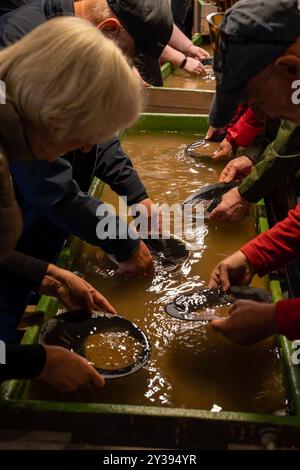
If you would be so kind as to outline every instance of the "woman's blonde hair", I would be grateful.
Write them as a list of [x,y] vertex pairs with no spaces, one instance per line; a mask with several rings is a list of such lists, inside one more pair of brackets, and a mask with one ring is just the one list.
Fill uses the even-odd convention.
[[136,78],[118,47],[87,21],[73,17],[62,17],[49,20],[36,28],[21,40],[0,52],[0,79],[5,82],[8,95],[22,117],[44,131],[55,140],[80,136],[81,132],[98,135],[100,140],[107,140],[117,131],[129,125],[136,119],[141,107],[140,87]]

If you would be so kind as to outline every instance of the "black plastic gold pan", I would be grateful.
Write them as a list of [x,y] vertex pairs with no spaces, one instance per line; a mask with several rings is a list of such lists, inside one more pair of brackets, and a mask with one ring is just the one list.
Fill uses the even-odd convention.
[[173,237],[175,236],[168,235],[167,239],[161,236],[157,239],[152,238],[144,239],[144,241],[148,247],[152,254],[157,260],[162,269],[170,271],[182,265],[182,263],[189,257],[189,252],[185,243],[183,240]]
[[39,337],[39,343],[46,345],[57,345],[73,351],[85,357],[84,348],[84,344],[87,338],[98,333],[107,333],[116,332],[125,333],[131,337],[139,346],[139,353],[133,363],[126,364],[126,367],[113,369],[97,367],[97,363],[92,365],[107,379],[118,378],[133,374],[142,368],[147,362],[150,356],[151,350],[151,346],[150,341],[145,333],[133,323],[126,319],[118,315],[114,315],[103,312],[96,312],[91,315],[85,310],[77,310],[63,313],[48,321],[42,326]]
[[232,286],[227,292],[223,292],[220,288],[207,288],[195,290],[177,296],[172,303],[166,305],[165,308],[166,313],[176,318],[184,320],[203,321],[210,321],[218,317],[217,312],[210,310],[219,307],[229,306],[239,299],[243,299],[252,300],[265,303],[270,303],[271,299],[270,295],[265,289],[246,286]]
[[195,206],[202,203],[207,213],[211,212],[221,202],[222,196],[232,189],[238,185],[238,181],[233,181],[229,183],[217,183],[203,186],[201,189],[193,193],[193,194],[183,201],[182,206],[189,205]]

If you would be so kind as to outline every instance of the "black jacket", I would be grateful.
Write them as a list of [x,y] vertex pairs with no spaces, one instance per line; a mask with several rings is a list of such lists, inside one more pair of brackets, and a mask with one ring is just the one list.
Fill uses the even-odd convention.
[[[94,176],[98,176],[120,195],[127,195],[130,205],[148,197],[146,191],[126,154],[122,151],[119,140],[115,138],[109,142],[96,148],[87,156],[75,151],[66,158],[52,163],[37,161],[32,163],[24,162],[16,163],[12,169],[15,186],[20,197],[34,205],[47,217],[65,231],[74,234],[87,241],[101,247],[109,253],[114,253],[119,261],[127,259],[138,246],[139,241],[131,239],[126,240],[102,241],[96,237],[96,226],[99,220],[96,216],[96,209],[102,202],[86,194]],[[4,0],[0,6],[0,47],[5,47],[17,41],[37,26],[55,16],[74,14],[73,1],[67,0],[32,0],[28,3],[18,0]],[[7,365],[0,364],[0,380],[15,378],[30,378],[38,376],[43,369],[46,359],[45,349],[39,345],[27,346],[7,345]],[[0,268],[0,280],[26,283],[32,288],[37,288],[45,272],[47,264],[31,258],[21,258],[14,253]],[[22,272],[16,275],[19,266]],[[23,3],[19,8],[9,11]]]
[[[118,261],[122,261],[130,257],[137,247],[140,241],[129,238],[125,240],[99,240],[96,235],[96,227],[100,219],[96,215],[97,208],[103,203],[86,194],[95,175],[109,185],[117,194],[127,196],[129,204],[134,204],[148,197],[146,191],[128,156],[123,152],[118,138],[114,138],[105,144],[94,148],[88,156],[79,151],[73,152],[66,158],[61,158],[52,163],[38,161],[29,164],[25,162],[13,165],[12,172],[17,194],[65,232],[75,235],[88,242],[101,247],[105,251],[116,256]],[[74,14],[73,1],[67,0],[32,0],[22,6],[0,17],[0,47],[5,47],[15,42],[40,24],[56,16]],[[19,199],[21,207],[25,204]]]
[[0,16],[1,16],[25,4],[28,0],[1,0],[0,5]]

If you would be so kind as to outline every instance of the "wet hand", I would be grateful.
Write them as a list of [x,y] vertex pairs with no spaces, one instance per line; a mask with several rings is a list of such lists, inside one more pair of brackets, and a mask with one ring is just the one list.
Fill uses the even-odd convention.
[[249,285],[255,273],[252,267],[249,263],[245,255],[239,250],[223,260],[216,266],[212,272],[209,282],[209,287],[215,288],[220,286],[225,292],[229,289],[231,285]]
[[195,59],[191,57],[187,57],[187,61],[184,67],[184,70],[189,73],[198,75],[207,73],[205,68],[198,59]]
[[220,203],[209,215],[209,221],[220,222],[232,222],[240,220],[248,211],[251,207],[251,203],[245,200],[240,194],[237,188],[234,188],[224,194]]
[[224,134],[226,130],[226,128],[217,128],[210,126],[206,134],[205,139],[205,140],[209,140],[213,138],[211,137],[215,137]]
[[153,259],[149,250],[145,243],[141,240],[137,249],[131,257],[127,260],[119,263],[118,273],[123,275],[132,276],[153,276],[154,272],[154,268]]
[[247,300],[239,300],[229,308],[229,316],[224,319],[217,319],[212,322],[212,327],[216,330],[220,332],[226,337],[232,341],[242,345],[248,345],[253,344],[277,333],[276,321],[275,304],[268,304]]
[[158,204],[154,204],[154,202],[149,198],[142,200],[138,205],[142,205],[141,209],[144,209],[142,214],[141,215],[145,217],[147,226],[147,233],[148,235],[162,232],[162,213],[160,212]]
[[214,152],[212,156],[212,159],[215,160],[219,160],[223,158],[232,158],[233,156],[233,149],[232,145],[228,142],[226,138],[220,143],[219,149]]
[[74,310],[82,308],[86,309],[91,313],[98,310],[103,310],[113,314],[117,313],[113,306],[109,303],[105,297],[101,294],[90,284],[80,277],[69,271],[60,268],[52,264],[49,264],[46,275],[45,275],[40,287],[40,293],[51,296],[57,297],[62,304],[69,310]]
[[236,158],[228,163],[220,175],[219,182],[223,182],[228,183],[234,180],[241,180],[248,176],[252,172],[253,165],[252,161],[246,156],[241,156]]
[[73,392],[81,387],[98,389],[102,388],[105,382],[103,378],[86,359],[80,356],[75,353],[61,347],[55,346],[45,346],[46,354],[46,363],[42,372],[38,378],[57,388],[59,391],[66,392]]
[[186,54],[191,57],[196,58],[200,60],[202,59],[209,58],[210,56],[210,54],[204,49],[200,47],[193,45],[186,51]]

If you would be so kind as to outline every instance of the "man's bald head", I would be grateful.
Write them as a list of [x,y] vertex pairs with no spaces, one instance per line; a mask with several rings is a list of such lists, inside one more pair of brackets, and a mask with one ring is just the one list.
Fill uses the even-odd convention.
[[107,0],[80,0],[74,4],[75,12],[76,16],[79,16],[93,23],[98,28],[108,37],[114,40],[127,56],[132,58],[134,55],[134,41],[132,37],[122,26],[120,22],[108,4]]

